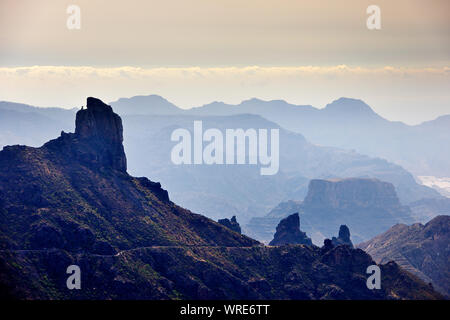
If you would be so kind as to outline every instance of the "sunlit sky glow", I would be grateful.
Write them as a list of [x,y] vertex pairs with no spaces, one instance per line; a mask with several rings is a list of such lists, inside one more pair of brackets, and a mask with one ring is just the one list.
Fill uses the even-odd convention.
[[[319,108],[342,96],[363,99],[385,118],[416,123],[450,113],[450,0],[421,0],[373,1],[357,0],[327,1],[249,0],[245,1],[227,0],[108,1],[104,0],[1,0],[0,5],[0,99],[44,106],[72,107],[82,105],[87,94],[97,96],[107,101],[139,94],[159,94],[181,107],[188,108],[216,100],[232,103],[254,97],[265,99],[283,99],[296,104],[311,104]],[[382,30],[371,31],[366,28],[366,9],[372,3],[381,7]],[[66,29],[67,8],[71,3],[81,7],[81,30]]]

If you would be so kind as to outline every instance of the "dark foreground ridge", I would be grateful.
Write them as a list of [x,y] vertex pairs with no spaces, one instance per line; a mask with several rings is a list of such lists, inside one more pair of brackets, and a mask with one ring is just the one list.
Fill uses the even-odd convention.
[[269,244],[273,246],[276,245],[297,244],[312,245],[311,238],[307,237],[306,233],[300,230],[300,219],[298,213],[295,213],[282,220],[281,220],[276,229],[276,234],[275,232],[274,239]]
[[[160,184],[144,178],[131,177],[126,171],[126,159],[122,143],[122,126],[120,117],[98,99],[88,98],[87,108],[77,112],[75,133],[66,133],[38,148],[19,146],[5,147],[0,153],[0,297],[26,299],[431,299],[442,298],[431,287],[391,262],[381,266],[382,274],[382,290],[369,290],[366,286],[366,268],[374,263],[369,255],[361,250],[342,245],[324,250],[314,246],[297,245],[277,247],[266,247],[203,216],[195,214],[172,203]],[[66,285],[68,265],[77,264],[81,270],[81,290],[69,290]]]
[[369,253],[378,262],[384,263],[391,260],[395,261],[403,268],[416,275],[428,283],[431,282],[435,288],[450,298],[450,278],[449,259],[450,227],[450,216],[446,215],[442,215],[434,218],[424,225],[419,223],[411,225],[398,224],[389,229],[389,230],[366,242],[359,244],[358,247]]

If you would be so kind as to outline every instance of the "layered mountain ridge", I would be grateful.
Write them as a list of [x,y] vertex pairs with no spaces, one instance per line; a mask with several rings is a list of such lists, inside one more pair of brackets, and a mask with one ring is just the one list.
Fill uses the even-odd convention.
[[[87,108],[77,112],[75,133],[61,133],[60,137],[39,148],[16,146],[5,147],[0,154],[0,297],[5,298],[38,299],[438,299],[442,297],[429,286],[392,263],[381,265],[383,286],[381,290],[369,290],[366,286],[366,268],[374,263],[369,255],[360,250],[344,246],[322,250],[315,246],[264,247],[258,242],[235,232],[209,219],[175,205],[158,183],[128,175],[126,171],[126,158],[123,151],[121,120],[110,108],[97,99],[89,98]],[[79,265],[82,273],[81,290],[68,290],[66,286],[66,268],[73,264]]]
[[358,244],[357,247],[362,249],[368,253],[379,263],[384,263],[388,261],[395,261],[403,268],[415,274],[425,281],[430,282],[445,295],[450,296],[450,269],[449,271],[450,259],[449,247],[450,239],[450,215],[436,217],[425,224],[416,223],[411,225],[399,224],[395,225],[385,232],[366,242]]
[[[170,202],[167,191],[163,190],[160,184],[144,178],[133,178],[126,173],[126,158],[122,142],[123,129],[120,117],[114,113],[111,108],[98,99],[88,98],[87,108],[77,112],[75,133],[61,133],[60,137],[45,144],[40,149],[22,146],[9,146],[4,148],[0,155],[0,165],[3,169],[0,174],[0,191],[2,203],[10,206],[1,208],[9,213],[8,217],[4,212],[2,227],[9,238],[2,242],[2,247],[27,249],[40,244],[33,240],[40,239],[51,242],[52,247],[65,248],[66,244],[76,242],[75,235],[69,230],[78,228],[95,246],[95,238],[108,242],[117,250],[130,248],[136,246],[146,246],[164,244],[180,245],[199,244],[207,245],[214,244],[256,244],[256,241],[237,236],[215,222],[206,228],[204,224],[209,220],[199,215],[194,215]],[[35,233],[15,233],[13,228],[22,229],[20,225],[30,225]],[[214,235],[217,230],[223,230],[224,241],[220,242],[221,238]],[[80,243],[79,248],[90,249]],[[66,207],[69,215],[63,214]],[[129,202],[131,196],[135,201]]]

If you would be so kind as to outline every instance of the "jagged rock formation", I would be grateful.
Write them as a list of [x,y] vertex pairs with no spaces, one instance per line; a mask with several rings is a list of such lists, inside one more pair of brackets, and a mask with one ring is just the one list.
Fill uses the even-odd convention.
[[300,213],[302,218],[303,230],[309,234],[315,243],[320,243],[326,238],[331,238],[342,223],[348,226],[352,231],[352,236],[355,241],[360,242],[369,239],[379,233],[383,232],[396,223],[413,223],[410,208],[401,205],[392,184],[375,179],[359,178],[349,178],[347,179],[332,179],[328,180],[316,179],[310,181],[307,195],[303,202],[291,202],[277,206],[265,217],[251,220],[248,227],[252,229],[252,235],[256,235],[264,240],[268,239],[268,231],[275,229],[274,219],[279,219],[288,215],[281,208],[288,206],[292,210],[294,209]]
[[300,219],[298,213],[295,213],[280,221],[280,223],[278,224],[274,238],[269,244],[273,246],[292,244],[299,244],[312,245],[311,239],[306,236],[306,233],[300,230]]
[[218,220],[218,223],[223,225],[228,228],[240,234],[241,234],[241,228],[238,222],[237,221],[236,216],[232,216],[231,220],[227,218]]
[[[89,99],[87,109],[78,112],[75,133],[66,133],[39,148],[20,146],[5,147],[0,153],[0,298],[41,299],[397,299],[436,299],[442,297],[426,284],[392,264],[382,265],[383,289],[374,291],[366,288],[366,267],[374,263],[368,253],[340,245],[325,252],[314,246],[265,247],[256,241],[232,231],[216,222],[175,205],[160,185],[145,178],[136,178],[126,174],[126,162],[121,143],[122,130],[119,119],[109,107],[95,99]],[[82,290],[66,290],[67,267],[73,264],[80,266],[82,273]]]
[[[57,139],[48,142],[40,149],[55,152],[65,153],[66,159],[76,160],[81,163],[94,169],[105,168],[111,168],[119,171],[126,172],[127,168],[127,162],[123,144],[123,130],[121,118],[111,110],[113,109],[96,98],[89,97],[87,100],[87,108],[79,110],[76,115],[76,124],[75,133],[69,133],[61,132],[61,136]],[[6,147],[7,150],[12,147]]]
[[385,263],[391,260],[395,261],[403,268],[416,275],[427,282],[431,282],[435,288],[450,297],[450,256],[449,252],[450,234],[450,216],[438,216],[424,225],[417,223],[409,226],[402,224],[397,224],[384,233],[379,235],[372,239],[356,246],[369,253],[378,263]]
[[332,179],[328,180],[314,179],[310,181],[308,193],[304,200],[304,205],[310,208],[325,208],[342,209],[365,208],[382,208],[396,206],[400,205],[394,186],[390,183],[381,181],[374,179],[366,179],[351,178],[347,179]]
[[[176,166],[168,156],[174,144],[169,138],[175,128],[185,128],[193,132],[193,115],[203,107],[186,110],[178,109],[160,97],[152,96],[122,99],[111,105],[118,114],[116,106],[127,115],[122,118],[125,129],[124,141],[128,159],[128,166],[134,175],[151,177],[161,182],[166,188],[170,189],[171,199],[183,206],[217,220],[223,218],[222,214],[226,211],[229,216],[236,215],[246,235],[251,233],[245,226],[252,217],[259,217],[268,212],[275,206],[286,199],[302,199],[306,196],[309,179],[317,177],[373,177],[393,183],[401,201],[407,203],[426,197],[435,197],[439,194],[432,189],[416,183],[412,175],[400,167],[381,159],[373,158],[352,152],[310,144],[302,135],[293,133],[278,126],[279,122],[265,120],[273,118],[268,114],[256,116],[268,106],[274,116],[287,115],[290,109],[293,113],[301,112],[299,108],[281,102],[264,102],[253,99],[235,108],[228,108],[235,116],[196,116],[196,120],[202,120],[204,129],[217,128],[223,132],[230,128],[257,128],[278,129],[280,134],[280,173],[272,177],[261,176],[255,166]],[[55,137],[63,130],[73,133],[75,112],[71,110],[52,108],[41,108],[0,101],[0,151],[3,145],[15,143],[38,146]],[[274,222],[266,241],[271,239],[279,219]],[[286,211],[290,213],[299,211],[295,209]],[[298,124],[297,118],[295,128],[302,128]]]
[[341,225],[339,229],[339,233],[337,239],[336,237],[332,237],[332,240],[331,240],[334,246],[341,245],[347,245],[351,247],[353,247],[353,243],[351,241],[350,236],[350,232],[349,228],[345,225]]
[[325,239],[323,245],[321,249],[322,252],[325,253],[331,250],[335,247],[332,241],[333,240],[328,239]]
[[[76,123],[75,136],[81,141],[90,146],[89,153],[82,153],[80,149],[77,150],[85,161],[94,164],[102,166],[110,166],[115,169],[126,172],[127,167],[126,158],[123,145],[123,130],[121,118],[113,112],[111,107],[105,104],[101,100],[91,97],[87,98],[87,109],[83,109],[77,112],[76,117]],[[86,150],[85,145],[83,150]]]

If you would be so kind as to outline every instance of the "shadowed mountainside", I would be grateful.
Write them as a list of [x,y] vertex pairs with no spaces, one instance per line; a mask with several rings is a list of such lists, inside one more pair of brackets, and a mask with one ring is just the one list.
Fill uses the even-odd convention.
[[268,244],[272,246],[291,244],[297,244],[312,245],[311,238],[307,237],[306,233],[300,230],[300,219],[298,213],[295,213],[281,220],[276,229],[273,240]]
[[352,179],[335,179],[327,180],[319,179],[311,180],[309,186],[308,193],[303,202],[288,201],[280,204],[264,217],[253,218],[247,227],[251,236],[267,241],[271,237],[279,220],[295,212],[299,212],[303,230],[309,235],[316,244],[322,243],[325,238],[331,238],[343,223],[352,230],[352,235],[356,242],[367,240],[380,233],[397,223],[414,223],[410,208],[401,205],[392,184],[374,179],[350,178]]
[[[402,203],[407,203],[425,198],[439,197],[438,193],[430,188],[418,185],[411,174],[399,166],[377,158],[372,158],[349,151],[313,145],[300,134],[291,132],[257,115],[243,114],[228,116],[194,116],[177,108],[162,98],[157,96],[127,98],[114,102],[124,115],[123,122],[126,129],[124,137],[125,148],[128,156],[128,167],[132,175],[153,177],[171,190],[171,198],[179,204],[216,220],[226,215],[236,215],[244,227],[252,217],[261,216],[279,203],[291,199],[303,199],[307,192],[307,184],[310,179],[320,178],[324,179],[354,177],[375,178],[393,183]],[[237,166],[203,165],[204,166],[174,165],[170,159],[171,149],[175,144],[171,139],[172,132],[178,128],[187,128],[192,134],[193,120],[202,120],[204,129],[217,128],[222,131],[231,128],[263,128],[280,130],[280,170],[275,176],[261,176],[258,166],[241,165]],[[47,109],[3,102],[0,106],[0,112],[13,112],[14,116],[8,120],[8,124],[0,127],[0,139],[4,144],[17,143],[28,143],[38,146],[61,130],[71,130],[73,124],[66,119],[73,119],[74,112],[70,110],[60,110],[52,117],[52,108]],[[170,110],[170,115],[163,115],[165,110]],[[11,124],[24,123],[20,127]]]

